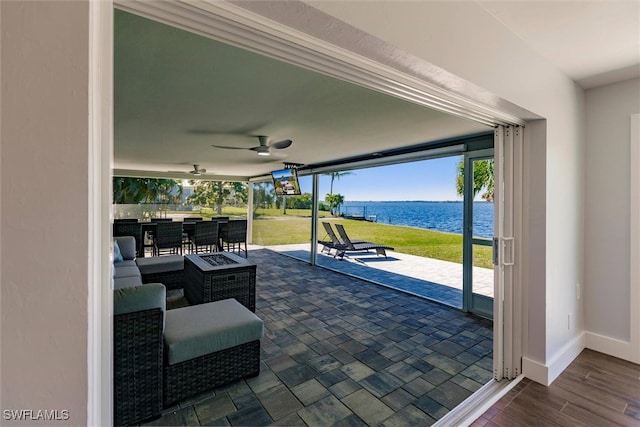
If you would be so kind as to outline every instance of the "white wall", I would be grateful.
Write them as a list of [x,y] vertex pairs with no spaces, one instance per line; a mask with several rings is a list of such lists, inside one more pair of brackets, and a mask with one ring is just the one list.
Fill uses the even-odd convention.
[[[310,5],[452,73],[546,119],[546,134],[540,135],[530,143],[544,145],[544,149],[535,148],[535,153],[546,155],[544,167],[533,159],[527,159],[528,180],[525,184],[525,197],[536,196],[527,203],[536,206],[529,214],[529,223],[537,227],[530,231],[537,239],[527,243],[528,264],[529,326],[525,354],[530,363],[538,368],[534,379],[546,383],[551,381],[582,348],[582,303],[576,299],[575,283],[582,283],[583,256],[584,146],[584,92],[565,75],[530,49],[475,2],[416,2],[412,1],[378,2],[362,1],[356,2],[308,1]],[[539,210],[540,196],[544,198],[546,213]],[[537,237],[544,232],[544,241]]]
[[585,202],[585,327],[589,346],[622,357],[626,355],[617,353],[616,340],[626,342],[630,340],[630,208],[630,127],[629,122],[631,114],[640,113],[640,78],[593,89],[586,91],[587,138],[586,167],[585,179],[587,191]]
[[[88,14],[88,1],[32,2],[1,1],[0,5],[1,25],[1,88],[2,92],[0,180],[1,184],[0,239],[1,263],[0,267],[1,387],[0,409],[67,410],[69,418],[64,424],[85,425],[87,421],[87,390],[88,200]],[[13,424],[3,414],[2,425]],[[55,422],[39,422],[44,426]]]

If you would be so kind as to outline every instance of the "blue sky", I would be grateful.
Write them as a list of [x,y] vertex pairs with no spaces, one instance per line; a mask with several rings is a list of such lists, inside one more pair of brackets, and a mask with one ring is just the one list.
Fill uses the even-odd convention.
[[[344,195],[346,201],[386,201],[419,200],[439,201],[452,200],[463,200],[456,193],[455,185],[456,173],[456,167],[462,156],[454,156],[417,162],[386,166],[352,171],[352,175],[343,176],[334,181],[334,192]],[[320,192],[322,199],[330,190],[330,177],[321,175],[320,184]],[[311,192],[311,176],[300,177],[301,192]]]

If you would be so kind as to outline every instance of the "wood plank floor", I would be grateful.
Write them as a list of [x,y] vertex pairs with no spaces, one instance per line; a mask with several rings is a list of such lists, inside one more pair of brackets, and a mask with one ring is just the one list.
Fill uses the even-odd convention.
[[528,379],[523,380],[472,424],[472,426],[542,426],[549,425],[572,426],[640,426],[640,365],[628,362],[590,350],[584,350],[562,374],[548,388]]

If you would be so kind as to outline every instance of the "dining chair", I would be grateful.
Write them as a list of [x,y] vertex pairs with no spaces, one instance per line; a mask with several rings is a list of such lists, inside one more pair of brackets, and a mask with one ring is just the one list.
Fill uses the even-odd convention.
[[245,257],[248,257],[246,240],[247,242],[247,219],[242,220],[232,220],[225,223],[222,228],[221,236],[222,246],[226,245],[226,251],[236,252],[236,246],[238,254],[240,254],[242,250],[242,244],[244,244]]
[[196,222],[194,232],[190,240],[190,246],[195,253],[199,253],[201,248],[205,248],[205,252],[211,252],[218,251],[218,221],[202,221],[200,222]]
[[153,234],[153,240],[154,244],[153,251],[155,256],[159,256],[164,252],[171,254],[182,254],[183,234],[182,223],[178,222],[158,222],[154,233]]

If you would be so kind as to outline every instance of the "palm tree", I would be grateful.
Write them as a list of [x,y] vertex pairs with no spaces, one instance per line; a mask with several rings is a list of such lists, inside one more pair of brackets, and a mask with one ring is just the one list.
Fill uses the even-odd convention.
[[113,203],[117,204],[136,205],[142,204],[139,214],[143,217],[152,216],[156,210],[155,203],[164,204],[166,209],[168,203],[179,203],[183,190],[181,181],[172,179],[137,178],[125,177],[113,177]]
[[[475,161],[473,165],[473,194],[474,198],[483,188],[486,191],[480,196],[486,201],[493,201],[495,183],[494,179],[495,175],[493,159],[483,160]],[[460,196],[464,196],[464,158],[462,158],[457,166],[456,187],[457,194]]]
[[169,201],[171,194],[178,196],[182,194],[182,185],[179,180],[169,179],[138,178],[122,177],[114,177],[113,182],[113,201],[117,204],[125,204],[152,203],[159,201]]
[[330,192],[329,194],[332,195],[333,193],[333,188],[334,180],[338,179],[339,181],[340,177],[348,175],[352,175],[353,173],[349,171],[346,171],[342,172],[332,172],[324,175],[327,175],[331,177]]
[[330,210],[331,215],[336,215],[337,211],[339,208],[344,202],[344,196],[340,194],[327,194],[325,197],[325,201],[329,204]]

